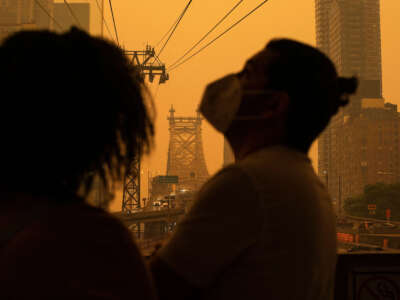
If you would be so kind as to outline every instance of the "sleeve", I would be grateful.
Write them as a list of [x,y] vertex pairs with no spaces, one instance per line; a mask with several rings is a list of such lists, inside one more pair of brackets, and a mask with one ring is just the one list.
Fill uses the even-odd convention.
[[178,226],[175,233],[165,247],[160,250],[160,259],[166,263],[169,267],[193,286],[197,288],[205,288],[215,281],[221,272],[228,268],[244,251],[255,243],[260,235],[263,222],[258,196],[249,177],[238,167],[230,167],[222,171],[208,182],[200,191],[194,205],[186,217]]

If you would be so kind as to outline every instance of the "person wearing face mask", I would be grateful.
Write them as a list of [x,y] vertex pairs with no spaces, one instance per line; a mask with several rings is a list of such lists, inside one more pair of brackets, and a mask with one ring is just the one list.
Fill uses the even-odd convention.
[[206,89],[199,108],[204,116],[230,143],[235,155],[236,163],[225,168],[207,182],[199,192],[195,203],[170,240],[159,252],[151,264],[153,274],[160,299],[294,299],[321,300],[332,299],[336,258],[336,241],[335,218],[327,190],[314,172],[308,154],[311,144],[326,127],[339,108],[348,104],[350,95],[357,90],[357,78],[339,78],[332,62],[322,53],[313,47],[292,40],[280,39],[272,41],[260,52],[247,61],[241,73],[229,75],[209,85]]

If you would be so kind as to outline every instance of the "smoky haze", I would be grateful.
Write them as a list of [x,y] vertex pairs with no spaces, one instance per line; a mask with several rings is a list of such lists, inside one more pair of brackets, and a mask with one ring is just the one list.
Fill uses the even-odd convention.
[[[262,8],[207,49],[191,60],[171,72],[169,82],[159,86],[157,78],[149,87],[153,95],[157,114],[155,148],[149,157],[145,157],[142,166],[142,195],[146,196],[148,175],[164,174],[166,170],[169,137],[167,115],[172,104],[175,108],[177,116],[194,116],[199,102],[206,84],[228,73],[239,71],[248,58],[265,46],[268,40],[278,37],[292,38],[316,46],[315,21],[315,1],[270,0]],[[139,1],[113,0],[113,6],[118,33],[121,46],[127,50],[143,50],[147,44],[155,45],[168,30],[181,12],[188,1]],[[168,66],[181,56],[195,43],[224,15],[239,1],[233,0],[217,1],[211,0],[193,1],[193,2],[162,54],[160,59]],[[383,98],[394,104],[400,104],[400,91],[397,87],[397,71],[400,67],[398,32],[400,16],[400,3],[396,1],[381,1],[381,21]],[[203,121],[203,140],[205,157],[208,169],[211,175],[221,168],[223,163],[223,138],[208,124]],[[242,3],[205,41],[202,45],[216,36],[260,3],[256,0],[249,0]],[[90,33],[100,35],[101,17],[95,0],[85,1],[71,1],[69,3],[85,2],[90,4]],[[112,34],[115,35],[108,1],[105,1],[105,19]],[[114,212],[121,209],[122,192],[118,192],[111,208]],[[315,143],[310,153],[315,169],[317,166],[317,146]],[[111,38],[106,27],[103,32],[106,38]]]

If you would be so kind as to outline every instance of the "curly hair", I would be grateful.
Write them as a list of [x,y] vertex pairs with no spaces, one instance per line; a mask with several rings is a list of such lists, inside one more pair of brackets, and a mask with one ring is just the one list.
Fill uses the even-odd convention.
[[47,31],[25,31],[17,33],[5,40],[0,48],[0,79],[2,100],[1,104],[2,170],[5,179],[1,183],[3,190],[41,195],[71,196],[88,195],[95,176],[100,176],[110,193],[114,182],[122,178],[123,172],[131,160],[151,149],[154,133],[153,123],[154,113],[151,98],[137,69],[129,61],[120,48],[105,40],[93,37],[73,27],[69,32],[58,34]]

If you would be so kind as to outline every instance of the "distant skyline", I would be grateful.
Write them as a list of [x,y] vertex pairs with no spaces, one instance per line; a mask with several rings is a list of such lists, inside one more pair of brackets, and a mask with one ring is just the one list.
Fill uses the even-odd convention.
[[[228,73],[240,70],[248,58],[263,48],[270,39],[278,37],[292,38],[312,45],[316,45],[314,0],[297,1],[289,0],[270,0],[264,7],[205,51],[170,74],[170,80],[164,85],[157,87],[155,83],[149,87],[156,94],[155,105],[157,110],[156,129],[156,147],[150,157],[145,159],[143,166],[144,175],[148,168],[154,171],[165,172],[168,146],[168,122],[166,118],[171,104],[175,107],[177,115],[194,115],[205,86],[209,82]],[[147,43],[155,45],[176,19],[186,4],[187,0],[159,1],[140,1],[112,0],[121,44],[127,49],[143,49]],[[221,18],[238,0],[215,1],[211,0],[194,1],[161,57],[168,65],[175,61]],[[400,104],[400,90],[397,83],[398,71],[400,67],[400,43],[398,39],[398,29],[400,25],[400,1],[381,0],[381,7],[383,97],[394,104]],[[208,168],[211,174],[221,168],[223,161],[223,138],[205,123],[203,128],[204,150]],[[210,38],[216,35],[261,2],[256,0],[250,0],[242,3],[236,12],[222,24]],[[90,0],[92,13],[91,26],[93,34],[99,34],[100,17],[95,0]],[[316,168],[317,149],[314,144],[310,154]],[[106,19],[111,30],[113,30],[108,5],[106,5]],[[113,204],[113,209],[121,208],[119,198]],[[69,2],[83,2],[69,0]],[[145,175],[143,181],[147,181]]]
[[[343,195],[354,196],[362,190],[365,184],[373,184],[381,180],[388,180],[387,176],[383,178],[374,176],[366,177],[367,169],[362,168],[361,160],[369,165],[368,170],[376,174],[377,170],[371,168],[374,164],[375,160],[366,161],[366,155],[356,155],[359,145],[355,137],[348,143],[341,143],[345,136],[351,132],[353,136],[364,134],[370,135],[371,129],[369,133],[360,130],[356,130],[360,114],[367,115],[362,110],[363,99],[382,99],[382,84],[380,0],[366,0],[362,1],[356,0],[316,0],[316,19],[317,47],[329,56],[337,68],[338,75],[348,77],[357,75],[359,84],[356,95],[352,96],[350,104],[333,117],[329,126],[323,133],[318,141],[318,175],[328,186],[328,190],[334,202]],[[354,152],[351,161],[347,161],[344,168],[343,157],[348,157],[351,152]],[[374,122],[372,118],[369,124],[370,128],[381,126],[380,122]],[[378,148],[370,145],[369,150],[378,155]],[[349,169],[354,170],[356,175],[348,178]],[[352,193],[345,190],[348,186],[352,187]],[[393,142],[398,139],[395,135],[391,135]],[[390,151],[388,147],[385,151],[388,157]],[[375,156],[369,154],[369,159]],[[345,122],[350,118],[351,122]],[[378,103],[383,104],[383,100]],[[396,144],[396,152],[398,148]]]

